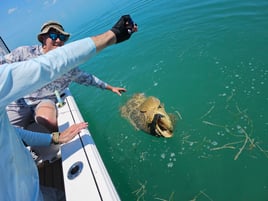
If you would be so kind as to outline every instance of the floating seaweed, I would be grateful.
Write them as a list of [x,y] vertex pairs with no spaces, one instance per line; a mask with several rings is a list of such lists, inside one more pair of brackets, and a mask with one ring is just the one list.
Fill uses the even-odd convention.
[[197,201],[198,198],[202,196],[207,198],[207,200],[212,201],[214,201],[203,191],[205,190],[200,190],[198,194],[194,196],[194,198],[188,201]]
[[[212,148],[209,150],[214,151],[224,149],[234,149],[232,150],[238,149],[238,152],[234,155],[234,160],[237,160],[242,153],[245,149],[247,146],[249,150],[252,150],[257,147],[259,151],[260,151],[264,154],[267,159],[268,157],[268,151],[263,149],[259,144],[260,143],[256,141],[251,137],[253,134],[253,122],[250,117],[246,114],[246,110],[242,111],[239,107],[237,103],[235,106],[237,112],[233,112],[229,109],[229,105],[224,108],[228,110],[228,112],[235,116],[239,117],[239,119],[244,119],[246,122],[247,126],[243,127],[239,125],[237,125],[237,130],[238,134],[235,134],[230,131],[232,130],[229,125],[224,125],[205,120],[201,121],[203,123],[210,126],[217,127],[223,129],[228,133],[233,136],[243,138],[245,139],[241,140],[230,142],[221,146]],[[214,104],[201,118],[202,119],[212,112],[211,111],[215,108]],[[249,134],[245,129],[249,127]],[[227,100],[230,101],[230,99],[234,96],[230,96],[232,97]],[[241,144],[242,144],[239,148],[237,147]]]

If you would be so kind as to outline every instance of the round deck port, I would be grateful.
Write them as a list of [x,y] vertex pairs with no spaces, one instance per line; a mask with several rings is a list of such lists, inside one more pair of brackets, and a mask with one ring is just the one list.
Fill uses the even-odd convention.
[[79,161],[75,163],[69,168],[68,173],[68,179],[75,179],[81,172],[83,168],[83,163],[80,161]]

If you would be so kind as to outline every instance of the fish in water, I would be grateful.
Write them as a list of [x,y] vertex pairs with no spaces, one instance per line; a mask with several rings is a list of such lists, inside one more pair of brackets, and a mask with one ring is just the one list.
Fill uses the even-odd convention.
[[142,93],[136,94],[131,98],[127,102],[127,103],[120,108],[122,116],[129,120],[132,125],[138,130],[142,130],[152,135],[156,136],[169,138],[173,136],[173,122],[171,116],[167,114],[165,110],[163,105],[158,98],[151,96],[147,97]]

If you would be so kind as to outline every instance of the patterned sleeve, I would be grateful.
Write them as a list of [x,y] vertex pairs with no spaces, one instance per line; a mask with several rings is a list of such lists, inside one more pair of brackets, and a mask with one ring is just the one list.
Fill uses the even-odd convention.
[[102,89],[106,89],[106,88],[108,84],[105,82],[101,80],[95,76],[91,74],[85,72],[78,68],[77,68],[73,70],[72,69],[73,77],[73,81],[79,84],[87,86],[94,86]]
[[19,57],[21,50],[22,47],[20,47],[13,50],[13,51],[8,54],[7,54],[2,57],[1,56],[0,64],[11,63],[18,61],[22,61],[19,58]]
[[36,57],[42,54],[41,50],[41,46],[36,45],[34,46],[22,46],[17,48],[13,50],[8,54],[4,55],[0,60],[0,64],[9,63],[17,62],[22,61],[24,61],[34,57]]

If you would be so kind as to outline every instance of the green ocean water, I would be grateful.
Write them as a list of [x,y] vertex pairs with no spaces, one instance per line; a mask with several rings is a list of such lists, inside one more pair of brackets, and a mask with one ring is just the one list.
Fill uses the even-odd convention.
[[[116,2],[105,12],[83,24],[72,35],[73,40],[107,30],[122,14],[130,13],[139,26],[139,31],[129,41],[108,48],[81,67],[112,85],[126,87],[128,91],[120,97],[110,92],[72,84],[71,90],[84,117],[89,123],[90,130],[105,164],[120,196],[123,201],[151,201],[155,200],[182,201],[268,201],[268,195],[268,62],[268,1],[260,0],[253,1],[243,0],[234,1],[226,0],[184,1],[134,0],[123,5]],[[119,108],[134,94],[140,92],[157,97],[164,103],[166,111],[175,115],[176,119],[174,137],[170,139],[157,138],[136,130],[120,115]]]

